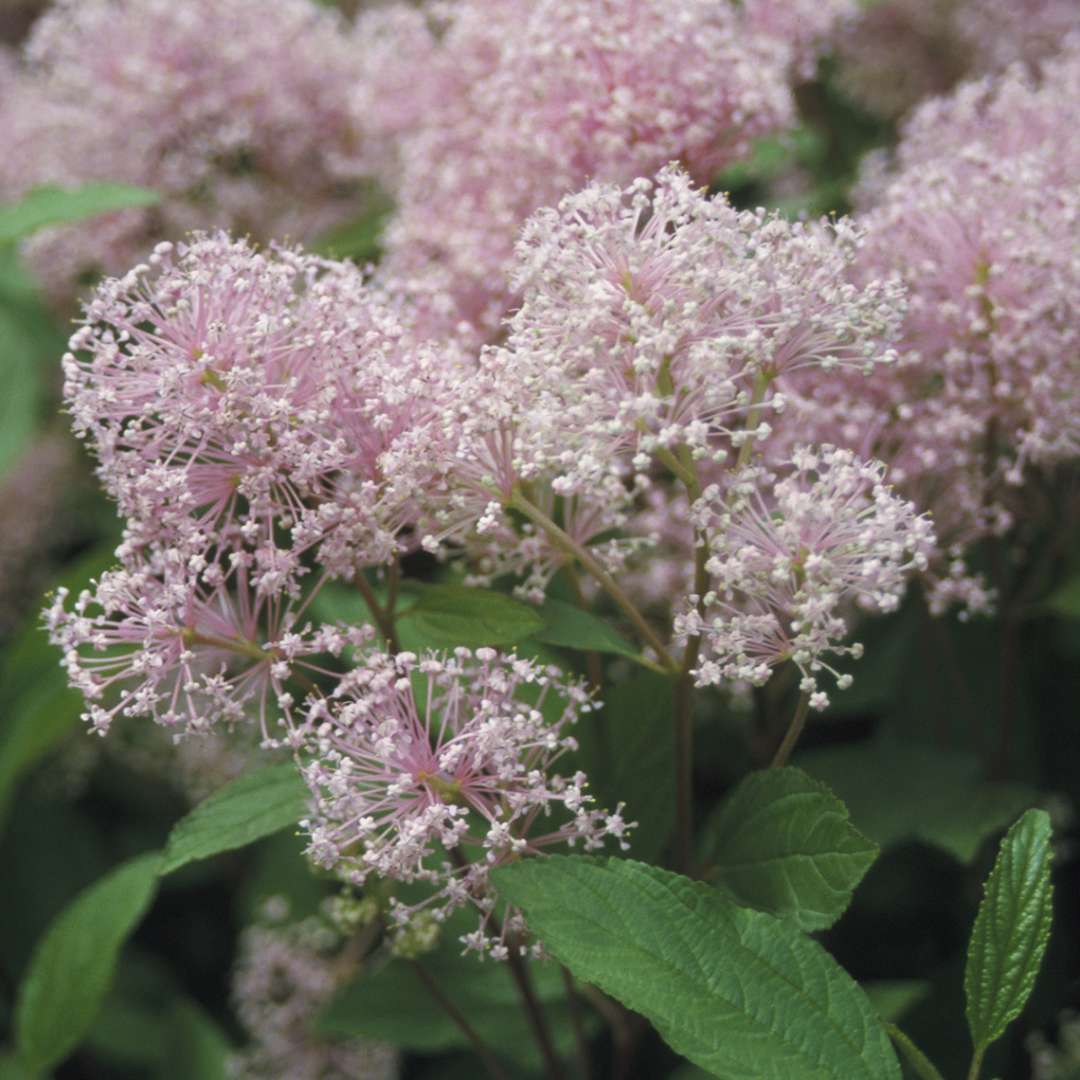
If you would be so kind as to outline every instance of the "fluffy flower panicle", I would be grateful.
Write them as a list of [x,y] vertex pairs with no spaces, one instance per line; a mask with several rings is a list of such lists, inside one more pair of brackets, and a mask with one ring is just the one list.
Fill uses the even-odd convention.
[[815,709],[825,708],[829,698],[817,681],[822,670],[833,673],[841,690],[851,683],[851,675],[838,675],[825,660],[827,654],[861,656],[861,646],[842,644],[849,630],[843,613],[852,606],[882,613],[897,609],[910,572],[924,569],[934,540],[930,523],[884,484],[884,464],[859,461],[850,451],[824,446],[798,449],[782,478],[755,466],[735,475],[726,491],[711,487],[692,509],[696,526],[708,541],[710,591],[704,597],[690,596],[687,610],[676,619],[676,637],[684,641],[695,634],[703,637],[702,661],[694,673],[699,686],[732,681],[763,685],[776,665],[791,659],[802,674],[801,688]]
[[907,125],[894,172],[885,175],[876,206],[862,219],[868,236],[856,270],[870,279],[897,273],[911,296],[900,342],[902,360],[873,381],[815,381],[794,404],[807,431],[889,460],[892,481],[920,506],[933,511],[942,549],[935,562],[942,592],[930,600],[937,609],[967,593],[968,608],[986,606],[986,588],[960,570],[956,558],[981,537],[1006,533],[1026,512],[1021,481],[1032,468],[1049,468],[1080,455],[1080,336],[1075,315],[1080,286],[1080,154],[1072,130],[1080,82],[1080,47],[1045,65],[1039,79],[1016,67],[1003,77],[963,86],[952,96],[923,106]]
[[[620,183],[651,173],[673,158],[683,161],[702,182],[745,153],[753,139],[788,125],[794,109],[786,78],[789,49],[769,34],[754,31],[736,5],[705,0],[636,0],[614,5],[605,0],[464,0],[460,3],[427,5],[424,16],[380,15],[370,47],[377,55],[370,67],[374,75],[385,69],[378,56],[407,57],[409,78],[394,77],[405,93],[384,97],[377,82],[356,100],[365,117],[390,111],[385,126],[404,131],[397,156],[399,213],[387,233],[387,271],[420,289],[427,280],[454,298],[444,317],[448,328],[463,319],[484,337],[494,333],[514,296],[504,286],[518,229],[530,214],[594,178]],[[424,22],[432,40],[424,43]]]
[[307,238],[355,213],[355,197],[341,177],[359,171],[359,138],[348,108],[349,90],[355,80],[355,56],[339,15],[309,0],[281,0],[269,5],[257,0],[193,0],[179,5],[163,0],[58,0],[36,24],[25,48],[25,67],[17,92],[0,110],[6,148],[0,171],[0,192],[9,199],[42,182],[75,185],[101,179],[148,186],[163,195],[161,206],[106,216],[77,226],[43,231],[26,246],[30,264],[57,300],[69,300],[89,273],[120,273],[145,255],[155,240],[205,227],[252,229],[265,238],[290,235]]
[[[557,671],[514,656],[499,656],[493,649],[457,649],[449,656],[369,653],[341,681],[331,698],[310,701],[308,763],[301,768],[313,794],[309,856],[357,886],[372,875],[403,882],[427,882],[433,894],[419,906],[395,908],[395,918],[402,927],[422,908],[439,919],[471,900],[480,906],[486,924],[493,902],[487,887],[488,871],[499,863],[563,843],[596,850],[609,835],[626,847],[621,804],[613,814],[594,808],[582,772],[564,778],[551,770],[556,760],[577,745],[565,729],[592,706],[581,686],[560,679]],[[470,944],[505,955],[505,945],[490,940],[482,928]],[[471,863],[464,856],[466,846],[482,853]],[[546,821],[557,809],[562,823]],[[555,719],[544,717],[544,707],[553,708]]]
[[160,244],[149,262],[99,286],[64,359],[65,393],[77,433],[90,442],[98,457],[100,478],[131,523],[131,542],[163,542],[247,554],[253,586],[268,594],[294,588],[301,553],[319,543],[323,565],[346,577],[360,564],[385,561],[395,550],[416,487],[409,467],[419,465],[430,451],[430,437],[419,434],[433,399],[432,386],[448,362],[412,342],[398,310],[349,263],[335,263],[283,249],[265,252],[219,233],[178,245]]
[[292,728],[291,712],[294,701],[288,681],[299,672],[325,673],[315,658],[319,655],[339,655],[346,645],[367,642],[367,630],[314,627],[300,621],[302,611],[276,598],[263,598],[248,587],[244,570],[237,570],[234,582],[210,572],[198,576],[173,550],[148,561],[111,570],[72,599],[66,589],[58,590],[45,617],[52,641],[63,650],[63,663],[71,683],[87,700],[85,719],[96,733],[105,736],[116,717],[148,717],[179,735],[204,732],[215,724],[234,725],[256,713],[265,745],[276,745],[283,736],[278,727]]
[[670,166],[653,181],[639,179],[626,189],[596,184],[533,217],[522,234],[516,283],[525,296],[502,355],[505,378],[527,384],[530,410],[518,427],[519,443],[538,471],[553,472],[560,495],[588,492],[603,472],[648,471],[653,455],[682,445],[698,457],[720,462],[749,439],[764,439],[784,405],[786,380],[807,368],[871,370],[894,359],[892,346],[904,309],[902,290],[885,278],[854,285],[849,271],[863,240],[858,229],[846,222],[806,225],[758,212],[738,212],[722,197],[710,198],[680,170]]

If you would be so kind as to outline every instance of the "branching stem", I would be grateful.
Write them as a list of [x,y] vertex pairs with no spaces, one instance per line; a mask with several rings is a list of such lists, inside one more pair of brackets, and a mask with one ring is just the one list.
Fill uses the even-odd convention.
[[653,650],[668,673],[676,674],[680,671],[679,666],[657,634],[631,600],[614,579],[585,547],[578,543],[539,508],[522,495],[520,490],[515,490],[509,504],[543,530],[558,548],[578,561],[598,582],[627,617],[643,641]]
[[491,1080],[509,1080],[508,1075],[491,1050],[478,1034],[464,1015],[441,989],[431,973],[415,960],[410,960],[411,967],[430,994],[465,1036],[483,1062],[486,1070]]

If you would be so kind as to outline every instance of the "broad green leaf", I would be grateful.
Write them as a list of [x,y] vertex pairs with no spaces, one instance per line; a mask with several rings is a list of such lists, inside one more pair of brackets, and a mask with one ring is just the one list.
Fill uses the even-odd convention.
[[638,656],[638,650],[605,621],[564,601],[548,598],[539,610],[545,624],[534,635],[536,640],[558,646],[584,651],[602,652],[634,658]]
[[308,790],[294,764],[289,761],[267,766],[241,776],[207,798],[176,824],[169,837],[162,861],[161,874],[170,873],[191,862],[245,846],[297,823],[307,810]]
[[[315,1026],[320,1034],[335,1038],[359,1037],[380,1039],[417,1053],[438,1053],[471,1046],[468,1041],[432,995],[410,961],[394,959],[381,969],[364,974],[343,989],[320,1015]],[[540,1067],[540,1058],[512,976],[505,964],[481,962],[473,955],[462,956],[456,930],[473,929],[476,920],[454,916],[436,950],[418,961],[441,991],[450,996],[481,1037],[498,1056],[525,1066]],[[552,964],[531,964],[531,974],[536,995],[542,1001],[560,1051],[568,1054],[572,1046],[572,1031],[561,974]]]
[[865,995],[822,947],[786,920],[738,906],[711,886],[629,860],[557,856],[524,861],[493,872],[500,895],[522,909],[530,926],[551,953],[583,981],[590,982],[648,1018],[675,1051],[723,1080],[900,1080],[899,1064],[881,1023]]
[[739,903],[778,915],[789,916],[804,930],[811,931],[830,927],[847,908],[854,890],[877,856],[878,848],[851,824],[846,807],[822,784],[794,767],[753,772],[743,780],[719,810],[707,828],[703,859],[712,868],[708,878],[727,888]]
[[144,208],[160,203],[160,196],[152,190],[121,183],[101,182],[70,188],[45,185],[34,188],[18,202],[0,207],[0,244],[20,240],[45,227],[66,224],[107,213],[130,208]]
[[599,805],[613,810],[619,802],[625,801],[624,819],[638,823],[630,836],[630,853],[641,862],[659,858],[667,843],[675,821],[675,758],[672,680],[647,671],[637,671],[608,691],[602,712],[584,715],[572,731],[579,744],[580,767],[587,773],[591,789]]
[[77,1046],[91,1026],[109,988],[120,949],[151,903],[156,887],[160,855],[152,852],[127,862],[78,895],[68,908],[54,921],[37,948],[18,994],[15,1025],[20,1056],[31,1069],[46,1069],[60,1062]]
[[535,608],[493,591],[453,585],[435,585],[421,590],[414,606],[399,619],[398,626],[403,644],[410,648],[443,648],[511,645],[531,637],[544,626],[544,620]]
[[1052,916],[1051,851],[1051,825],[1047,812],[1030,809],[1014,824],[1005,837],[985,887],[969,946],[964,979],[968,1022],[977,1052],[981,1052],[1002,1034],[1009,1023],[1019,1015],[1035,983],[1048,941]]
[[981,779],[981,767],[976,758],[916,742],[885,739],[860,744],[814,751],[796,756],[796,764],[809,774],[825,782],[847,807],[854,826],[883,849],[910,840],[919,840],[945,850],[963,863],[970,863],[985,840],[1038,800],[1038,793],[1022,784],[990,783]]

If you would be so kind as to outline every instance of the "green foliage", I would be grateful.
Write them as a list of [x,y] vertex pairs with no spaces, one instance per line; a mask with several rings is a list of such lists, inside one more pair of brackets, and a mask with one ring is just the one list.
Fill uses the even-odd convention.
[[441,648],[493,646],[509,646],[529,639],[544,627],[544,620],[535,608],[494,591],[451,585],[433,585],[421,589],[415,604],[397,621],[402,644],[409,648]]
[[658,859],[668,842],[675,820],[673,685],[671,680],[647,671],[636,671],[606,692],[603,712],[584,717],[573,732],[580,745],[580,764],[589,777],[591,789],[599,804],[612,810],[620,802],[626,802],[625,819],[639,823],[630,836],[631,854],[642,862]]
[[[8,646],[0,659],[0,790],[0,828],[3,822],[19,781],[28,771],[51,752],[77,727],[84,705],[81,695],[68,687],[66,677],[58,662],[57,652],[40,628],[36,612],[30,622]],[[74,565],[59,583],[76,593],[114,561],[112,549],[96,549]]]
[[[457,931],[470,928],[460,915],[450,920],[435,951],[417,961],[394,960],[348,984],[330,1003],[317,1020],[317,1030],[325,1036],[341,1038],[357,1036],[384,1040],[405,1049],[428,1054],[470,1047],[469,1041],[429,992],[414,965],[419,963],[438,987],[465,1016],[483,1041],[500,1057],[524,1067],[539,1068],[540,1058],[514,982],[506,963],[480,962],[473,955],[462,956]],[[531,974],[536,993],[555,1028],[557,1047],[568,1053],[573,1042],[562,978],[553,965],[532,965]]]
[[1009,1023],[1018,1016],[1032,991],[1049,939],[1052,915],[1051,852],[1051,826],[1049,816],[1042,810],[1029,810],[1014,824],[1005,837],[986,884],[969,945],[964,981],[968,1020],[977,1056],[1002,1034]]
[[847,806],[855,827],[884,849],[908,840],[919,840],[945,850],[963,863],[970,863],[985,840],[1038,800],[1038,793],[1022,784],[992,783],[981,780],[981,766],[974,757],[921,743],[887,739],[805,753],[796,759],[805,772],[825,782]]
[[17,203],[0,207],[0,244],[18,241],[45,227],[68,224],[107,213],[130,208],[144,208],[160,203],[160,196],[155,192],[145,188],[114,182],[97,182],[72,188],[44,185],[34,188]]
[[779,915],[790,916],[804,931],[820,930],[832,925],[846,909],[855,888],[877,856],[878,848],[850,823],[846,807],[821,783],[792,767],[751,773],[738,786],[707,827],[703,859],[711,866],[710,879],[727,888],[740,903]]
[[120,947],[148,909],[156,889],[160,855],[153,853],[130,860],[87,889],[55,920],[35,951],[31,966],[20,988],[16,1012],[16,1031],[20,1058],[32,1069],[46,1069],[60,1062],[77,1046],[92,1024],[111,983]]
[[170,835],[162,860],[161,873],[170,873],[191,862],[244,846],[297,823],[307,810],[308,790],[292,761],[285,761],[242,775],[216,792],[197,806],[175,826]]
[[636,658],[639,651],[604,620],[567,602],[549,597],[539,610],[544,625],[533,634],[536,641],[577,650],[612,654]]
[[900,1068],[886,1034],[864,993],[821,947],[786,920],[738,906],[710,886],[629,860],[555,856],[497,869],[493,877],[502,896],[519,907],[548,950],[582,980],[590,982],[648,1018],[673,1049],[723,1080],[860,1080],[899,1080]]

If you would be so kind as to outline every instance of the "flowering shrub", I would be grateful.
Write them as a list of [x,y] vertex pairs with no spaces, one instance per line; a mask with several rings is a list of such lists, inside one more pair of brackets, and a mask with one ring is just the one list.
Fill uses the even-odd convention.
[[[1070,3],[718,0],[434,0],[361,4],[51,0],[24,37],[0,49],[0,412],[0,537],[0,846],[18,886],[0,897],[0,988],[12,987],[0,1074],[318,1079],[451,1075],[885,1080],[1019,1074],[1067,1067],[1077,926],[1053,911],[1052,854],[1059,880],[1075,873],[1070,792],[1079,768],[1069,710],[1076,645],[1080,158],[1069,127],[1080,88],[1080,24]],[[905,118],[895,131],[858,110]]]

